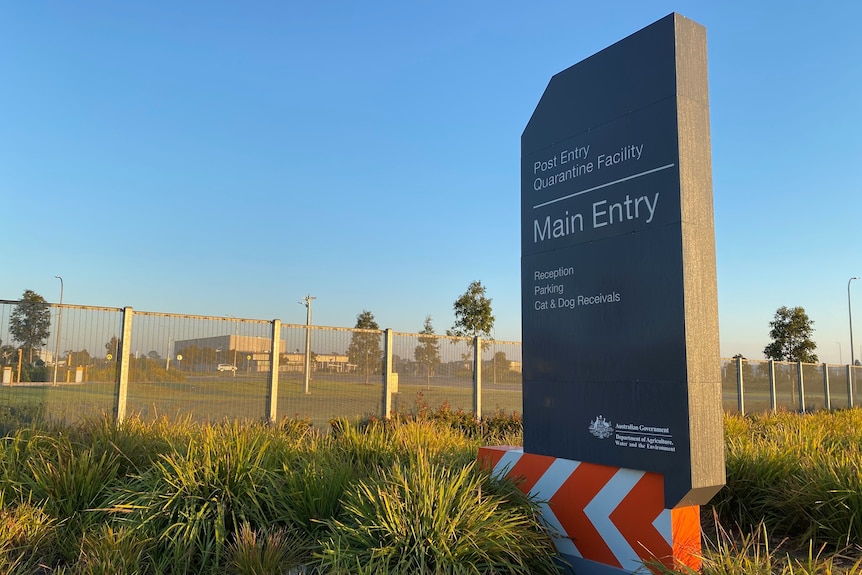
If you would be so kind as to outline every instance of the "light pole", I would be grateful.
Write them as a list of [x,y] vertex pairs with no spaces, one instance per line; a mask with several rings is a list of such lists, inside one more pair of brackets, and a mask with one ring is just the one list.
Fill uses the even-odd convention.
[[238,324],[236,320],[236,316],[233,316],[229,314],[226,314],[226,317],[232,318],[234,321],[234,335],[233,339],[234,349],[233,365],[234,369],[231,370],[234,377],[236,376],[237,359],[238,337]]
[[167,340],[166,359],[166,363],[165,370],[168,371],[170,367],[171,355],[172,327],[169,327],[168,339]]
[[305,361],[304,386],[304,393],[306,394],[310,393],[309,389],[310,375],[310,363],[311,346],[310,327],[312,319],[312,312],[311,303],[316,297],[308,295],[300,301],[300,305],[305,305],[307,309],[307,321],[306,338]]
[[851,293],[850,289],[852,281],[858,279],[858,277],[851,277],[848,281],[848,313],[850,333],[851,365],[855,365],[855,360],[853,338],[852,315],[851,297]]
[[838,341],[834,342],[838,345],[839,349],[839,365],[843,365],[843,357],[841,343]]
[[495,385],[497,382],[496,355],[496,334],[495,327],[492,327],[494,343],[492,362],[493,376]]
[[57,331],[55,342],[54,364],[53,371],[53,385],[57,386],[57,378],[59,347],[61,333],[62,319],[62,308],[64,289],[64,282],[62,276],[54,276],[55,278],[60,280],[61,286],[59,305]]

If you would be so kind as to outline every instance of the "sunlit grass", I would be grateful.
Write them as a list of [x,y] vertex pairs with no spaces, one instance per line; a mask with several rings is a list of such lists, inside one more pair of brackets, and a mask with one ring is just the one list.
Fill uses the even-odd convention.
[[[117,572],[174,575],[181,573],[285,573],[301,564],[308,574],[315,564],[322,573],[369,573],[550,572],[550,540],[540,527],[534,508],[509,482],[495,482],[474,465],[480,444],[521,444],[520,417],[503,415],[477,423],[471,414],[446,406],[427,407],[419,396],[412,409],[390,421],[333,421],[330,433],[322,433],[305,418],[287,419],[270,426],[258,423],[198,423],[191,419],[131,418],[116,426],[108,416],[82,419],[73,427],[47,422],[10,429],[0,441],[0,574],[41,573],[91,574]],[[705,524],[703,574],[781,573],[862,575],[862,410],[807,414],[783,413],[725,418],[728,482],[705,512],[716,516]]]
[[464,466],[448,466],[435,461],[421,448],[376,476],[361,480],[345,493],[343,518],[329,520],[330,534],[323,542],[318,557],[328,573],[335,575],[346,574],[478,573],[547,574],[560,572],[551,558],[552,550],[550,539],[538,527],[532,502],[513,489],[503,494],[491,485],[495,480],[475,467],[475,462]]
[[782,413],[726,418],[726,449],[727,485],[713,502],[723,523],[753,527],[762,523],[770,533],[780,533],[793,540],[822,542],[834,549],[842,549],[862,541],[862,409],[808,414]]

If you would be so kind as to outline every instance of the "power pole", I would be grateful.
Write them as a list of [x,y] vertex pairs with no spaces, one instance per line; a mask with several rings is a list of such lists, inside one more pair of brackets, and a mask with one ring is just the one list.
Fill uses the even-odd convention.
[[304,393],[309,394],[310,371],[311,357],[311,332],[310,328],[312,319],[312,310],[311,303],[316,297],[311,296],[309,294],[299,302],[301,305],[305,305],[307,309],[307,321],[305,355],[304,386]]
[[[58,275],[53,277],[60,280],[61,287],[58,311],[58,316],[57,331],[55,339],[55,348],[53,364],[53,386],[57,386],[57,373],[60,349],[60,341],[62,321],[64,282],[62,277]],[[852,345],[852,339],[851,341],[851,347]]]

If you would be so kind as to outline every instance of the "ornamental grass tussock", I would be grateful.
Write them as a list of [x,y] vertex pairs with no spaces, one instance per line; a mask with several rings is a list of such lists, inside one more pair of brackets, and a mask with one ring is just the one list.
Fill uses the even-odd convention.
[[550,539],[538,526],[534,502],[516,490],[499,489],[490,475],[478,469],[474,463],[456,469],[433,461],[420,449],[403,461],[397,462],[377,476],[361,480],[345,493],[343,513],[340,518],[328,521],[330,535],[323,542],[316,556],[329,574],[362,573],[428,573],[518,573],[529,574],[558,573],[559,569],[552,559],[553,549]]
[[[143,575],[287,573],[326,574],[353,573],[555,573],[551,540],[538,519],[537,504],[508,481],[493,478],[475,464],[478,446],[491,443],[458,413],[443,407],[394,421],[338,422],[328,434],[312,431],[306,422],[284,422],[277,425],[129,420],[120,425],[97,418],[76,426],[26,425],[9,430],[0,440],[0,571],[3,575],[133,573]],[[728,484],[703,511],[705,517],[715,509],[715,521],[705,525],[704,574],[795,573],[862,575],[862,409],[805,414],[785,413],[725,418]]]

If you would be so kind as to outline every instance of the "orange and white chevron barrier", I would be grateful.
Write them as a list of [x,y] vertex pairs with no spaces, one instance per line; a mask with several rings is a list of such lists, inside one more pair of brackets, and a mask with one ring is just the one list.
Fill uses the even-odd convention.
[[644,564],[659,562],[669,567],[687,566],[697,571],[700,567],[701,539],[699,505],[670,509],[664,507],[663,475],[654,473],[569,460],[555,457],[524,453],[522,448],[505,446],[479,448],[479,463],[496,474],[515,480],[521,490],[542,502],[542,517],[552,533],[557,551],[579,572],[612,573],[615,569],[625,572],[643,571]]

